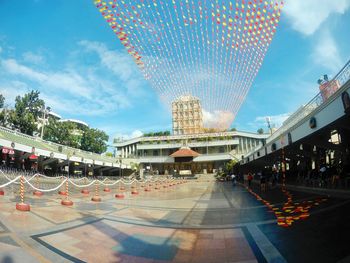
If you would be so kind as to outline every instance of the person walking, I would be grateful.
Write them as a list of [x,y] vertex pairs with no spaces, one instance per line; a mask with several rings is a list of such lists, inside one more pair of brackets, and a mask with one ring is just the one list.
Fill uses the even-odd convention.
[[248,178],[248,187],[251,188],[251,183],[253,179],[253,177],[250,171],[248,174],[247,180]]
[[258,175],[260,179],[260,185],[261,191],[265,192],[266,190],[266,175],[263,171],[259,171],[258,174]]
[[233,186],[237,185],[236,184],[236,174],[235,176],[232,172],[231,178]]

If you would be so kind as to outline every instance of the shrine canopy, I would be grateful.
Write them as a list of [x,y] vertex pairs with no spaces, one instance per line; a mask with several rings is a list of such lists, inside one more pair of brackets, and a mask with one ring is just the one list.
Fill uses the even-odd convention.
[[194,151],[188,147],[181,147],[180,149],[170,155],[170,157],[174,157],[175,158],[175,162],[189,162],[193,161],[193,158],[198,156],[200,155],[198,152]]

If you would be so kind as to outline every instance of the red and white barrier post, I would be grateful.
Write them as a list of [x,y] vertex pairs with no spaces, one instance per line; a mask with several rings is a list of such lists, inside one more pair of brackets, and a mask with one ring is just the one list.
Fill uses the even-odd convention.
[[20,179],[20,196],[21,202],[16,204],[16,209],[20,211],[30,211],[30,206],[29,204],[25,204],[24,201],[24,190],[25,192],[24,185],[24,176],[22,175]]

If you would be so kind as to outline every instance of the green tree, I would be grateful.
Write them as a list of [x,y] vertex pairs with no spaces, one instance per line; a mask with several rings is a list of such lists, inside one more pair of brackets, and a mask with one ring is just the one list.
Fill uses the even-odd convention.
[[144,136],[146,137],[161,136],[169,136],[171,134],[170,131],[159,131],[157,132],[153,132],[145,133]]
[[84,150],[93,152],[101,154],[107,150],[107,142],[109,138],[109,137],[105,132],[98,129],[95,129],[87,128],[84,132],[82,136],[81,145],[81,149]]
[[45,104],[43,100],[39,98],[40,91],[32,91],[22,96],[17,96],[15,100],[15,106],[14,110],[10,113],[9,117],[9,121],[12,127],[13,128],[18,130],[23,133],[30,135],[33,135],[34,132],[37,131],[37,121],[41,114],[41,109],[44,108]]
[[265,131],[261,128],[260,127],[257,131],[258,134],[263,134],[264,132]]
[[80,148],[81,144],[82,136],[82,132],[79,132],[79,131],[76,124],[71,122],[60,122],[50,117],[49,122],[45,127],[44,138],[44,139],[50,141],[64,145],[76,148]]
[[230,160],[230,161],[226,163],[225,168],[227,172],[232,172],[233,168],[237,163],[237,161],[235,160]]
[[57,143],[61,143],[62,139],[61,132],[61,127],[59,122],[52,118],[49,118],[48,124],[45,126],[44,135],[44,139],[49,141]]
[[107,152],[106,151],[105,156],[109,157],[113,157],[114,156],[113,153],[109,152]]
[[136,171],[139,170],[140,165],[137,163],[132,162],[130,163],[131,169]]
[[238,130],[234,127],[229,130],[230,131],[236,131]]
[[[80,130],[75,123],[69,122],[60,122],[50,117],[48,125],[45,126],[45,130],[44,139],[50,141],[58,143],[64,145],[100,154],[107,150],[107,142],[109,138],[107,134],[103,131],[97,129],[87,128]],[[113,156],[113,153],[107,153],[106,156]]]

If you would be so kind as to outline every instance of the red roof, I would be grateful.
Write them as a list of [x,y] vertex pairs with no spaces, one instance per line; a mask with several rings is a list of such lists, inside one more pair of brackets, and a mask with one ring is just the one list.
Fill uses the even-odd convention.
[[181,147],[183,148],[181,148],[177,151],[171,154],[170,157],[196,157],[200,155],[200,154],[195,151],[194,151],[189,148]]

